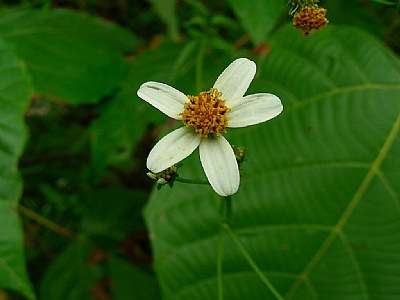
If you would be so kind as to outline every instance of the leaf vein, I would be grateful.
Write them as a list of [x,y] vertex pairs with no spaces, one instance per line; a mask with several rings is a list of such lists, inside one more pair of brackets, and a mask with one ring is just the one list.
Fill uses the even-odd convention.
[[354,92],[366,90],[387,90],[391,89],[396,90],[400,90],[400,84],[394,84],[372,83],[368,83],[362,84],[338,88],[333,89],[323,93],[317,94],[306,99],[302,101],[297,102],[287,109],[286,108],[286,113],[290,113],[295,111],[300,108],[305,106],[333,96]]
[[336,224],[333,228],[331,232],[322,244],[310,261],[305,267],[303,271],[297,278],[286,294],[285,299],[290,300],[304,281],[310,274],[325,254],[339,234],[341,234],[343,228],[362,199],[367,189],[376,175],[378,174],[381,165],[388,152],[400,130],[400,113],[395,120],[393,125],[386,138],[376,158],[372,163],[370,168],[353,197],[350,201],[349,204]]
[[354,267],[354,269],[360,284],[364,298],[368,300],[369,299],[370,299],[368,292],[367,284],[365,283],[365,279],[362,273],[360,264],[353,250],[345,233],[343,232],[342,232],[338,234],[344,246],[352,260]]

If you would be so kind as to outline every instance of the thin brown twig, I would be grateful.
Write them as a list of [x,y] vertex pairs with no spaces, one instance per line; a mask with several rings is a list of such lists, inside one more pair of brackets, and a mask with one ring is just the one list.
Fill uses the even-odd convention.
[[56,233],[60,235],[71,239],[75,239],[79,237],[79,233],[77,233],[61,226],[61,225],[55,223],[32,210],[20,204],[18,204],[17,209],[18,212],[22,215],[30,219]]

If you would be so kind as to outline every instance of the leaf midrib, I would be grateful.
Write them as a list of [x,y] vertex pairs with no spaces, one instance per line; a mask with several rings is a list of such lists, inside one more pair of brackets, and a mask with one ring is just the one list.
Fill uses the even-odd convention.
[[400,130],[400,115],[399,113],[381,148],[377,156],[373,162],[362,182],[340,218],[328,236],[303,270],[298,276],[290,288],[285,296],[285,299],[290,300],[304,281],[308,278],[310,274],[330,247],[338,235],[342,232],[343,228],[362,199],[365,193],[372,181],[379,172],[382,163]]

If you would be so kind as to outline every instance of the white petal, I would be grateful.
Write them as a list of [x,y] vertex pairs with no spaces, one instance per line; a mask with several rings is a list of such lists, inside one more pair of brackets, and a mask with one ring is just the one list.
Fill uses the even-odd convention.
[[150,152],[147,161],[147,168],[154,173],[160,172],[170,167],[176,163],[182,160],[191,154],[198,146],[200,142],[200,138],[194,131],[189,129],[185,127],[181,127],[163,137],[153,148]]
[[141,86],[137,92],[137,95],[144,100],[155,107],[168,116],[172,118],[181,121],[182,117],[178,115],[183,112],[183,106],[188,100],[187,96],[178,90],[168,85],[162,83],[149,81],[141,85]]
[[220,75],[214,85],[214,88],[217,88],[222,94],[222,99],[226,100],[226,104],[229,108],[229,102],[236,99],[240,99],[244,95],[248,88],[255,75],[256,71],[256,66],[254,62],[245,58],[239,58],[232,62]]
[[264,93],[260,93],[258,94],[254,94],[243,97],[240,101],[235,101],[234,105],[231,109],[227,116],[228,120],[228,127],[243,127],[260,123],[266,121],[275,117],[281,113],[283,109],[283,105],[278,97],[272,94]]
[[200,151],[200,159],[204,170],[209,182],[216,193],[222,196],[227,196],[235,193],[238,189],[240,181],[240,177],[238,167],[234,153],[228,141],[224,137],[220,136],[215,138],[205,138],[201,141],[199,149]]

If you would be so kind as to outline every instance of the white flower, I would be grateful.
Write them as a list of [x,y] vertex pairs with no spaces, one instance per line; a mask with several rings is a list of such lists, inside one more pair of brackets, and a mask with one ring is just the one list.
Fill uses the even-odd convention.
[[200,160],[208,180],[215,192],[222,196],[227,196],[233,194],[238,190],[240,178],[237,162],[233,151],[229,143],[221,134],[228,127],[243,127],[260,123],[273,118],[281,113],[283,109],[280,99],[273,94],[261,93],[244,96],[256,72],[256,66],[254,62],[244,58],[239,58],[232,62],[220,75],[210,91],[201,93],[197,96],[188,96],[168,85],[156,82],[146,82],[139,88],[137,95],[173,119],[181,120],[185,126],[175,130],[164,137],[154,146],[147,159],[147,168],[154,173],[161,172],[187,157],[199,146]]

